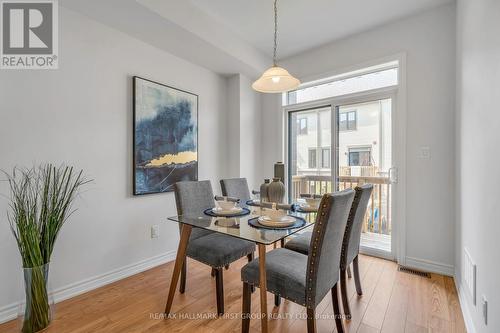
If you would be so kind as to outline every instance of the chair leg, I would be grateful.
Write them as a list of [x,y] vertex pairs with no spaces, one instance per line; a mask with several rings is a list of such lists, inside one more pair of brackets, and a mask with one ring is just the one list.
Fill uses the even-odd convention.
[[216,292],[217,312],[220,317],[224,314],[224,299],[223,278],[223,269],[218,267],[215,271],[216,285]]
[[[248,262],[251,262],[254,258],[254,252],[251,253],[247,255]],[[250,286],[252,294],[255,290],[255,286],[252,285]]]
[[335,284],[331,290],[332,297],[332,301],[335,319],[336,326],[337,330],[337,333],[345,333],[344,328],[341,313],[340,315],[340,310],[338,297],[337,284]]
[[279,307],[281,303],[281,297],[278,295],[274,295],[274,303],[276,307]]
[[350,265],[348,265],[347,268],[347,274],[348,278],[352,278],[351,269],[350,270]]
[[251,288],[250,284],[244,282],[243,285],[243,293],[242,314],[242,333],[247,333],[249,332],[250,320],[251,298]]
[[316,333],[316,328],[315,311],[316,310],[312,309],[307,308],[307,333]]
[[346,272],[347,271],[343,270],[340,273],[340,281],[341,293],[342,301],[345,317],[347,320],[351,320],[351,315],[349,306],[347,290],[346,283]]
[[184,260],[181,270],[181,276],[179,288],[179,291],[182,295],[185,291],[186,284],[187,266],[187,260]]
[[353,269],[355,285],[357,293],[359,296],[363,295],[361,285],[360,277],[359,273],[358,256],[356,256],[353,261]]
[[285,239],[283,239],[285,238],[281,239],[280,243],[280,247],[282,248],[285,248]]
[[216,276],[216,270],[217,269],[213,268],[211,270],[211,276],[214,277]]

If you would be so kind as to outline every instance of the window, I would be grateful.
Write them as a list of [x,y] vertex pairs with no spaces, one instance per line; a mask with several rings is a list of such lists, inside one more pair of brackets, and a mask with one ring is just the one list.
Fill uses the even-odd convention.
[[330,148],[322,148],[321,151],[321,167],[324,168],[330,168],[330,159],[331,161],[330,152]]
[[355,111],[350,111],[348,112],[343,112],[339,113],[339,131],[345,131],[356,130],[357,126],[357,112]]
[[348,158],[349,166],[368,166],[372,165],[371,160],[371,148],[367,147],[362,147],[364,148],[349,148]]
[[393,61],[349,72],[302,84],[302,87],[294,91],[283,93],[282,101],[284,105],[291,105],[311,101],[365,91],[386,87],[396,86],[398,83],[398,61]]
[[299,118],[297,121],[297,134],[300,135],[307,135],[308,133],[308,123],[307,118],[303,117],[305,118]]
[[310,169],[317,168],[317,150],[314,148],[310,148],[308,154],[308,166]]

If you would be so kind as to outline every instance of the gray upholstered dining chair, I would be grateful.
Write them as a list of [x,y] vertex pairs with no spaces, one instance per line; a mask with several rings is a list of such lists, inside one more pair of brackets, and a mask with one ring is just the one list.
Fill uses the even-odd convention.
[[[346,283],[346,271],[350,278],[349,266],[352,262],[353,267],[354,278],[357,294],[361,296],[362,292],[359,270],[358,259],[361,233],[363,221],[373,189],[373,184],[366,184],[355,188],[355,195],[350,212],[343,240],[340,267],[340,283],[343,307],[346,319],[351,319],[351,314],[348,299]],[[309,254],[309,245],[311,237],[311,233],[304,233],[285,243],[285,248],[305,254]]]
[[[317,306],[327,294],[331,290],[336,326],[339,333],[344,332],[339,306],[337,287],[338,282],[342,243],[349,212],[354,196],[354,190],[346,190],[338,193],[324,195],[320,204],[309,247],[309,254],[307,255],[284,248],[275,249],[266,254],[267,291],[306,307],[307,311],[307,325],[308,333],[316,332],[315,311]],[[259,258],[242,267],[241,274],[243,285],[242,332],[249,332],[249,327],[251,300],[250,286],[259,286]]]
[[[215,270],[217,309],[219,316],[224,313],[223,270],[229,264],[245,256],[251,261],[255,250],[255,244],[252,242],[194,227],[191,233],[186,253],[188,257],[210,266]],[[199,216],[203,215],[203,211],[209,208],[213,208],[215,204],[214,197],[210,181],[184,181],[176,183],[174,191],[178,215],[191,216]],[[187,262],[184,262],[181,272],[180,292],[184,294],[186,286]]]
[[230,179],[224,179],[220,180],[222,195],[225,196],[234,197],[240,199],[240,205],[245,206],[247,201],[251,199],[250,192],[248,185],[247,178],[232,178]]

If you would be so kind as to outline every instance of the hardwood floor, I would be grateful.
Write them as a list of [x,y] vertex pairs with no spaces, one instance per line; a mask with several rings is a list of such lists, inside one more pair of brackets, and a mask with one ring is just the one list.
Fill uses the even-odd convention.
[[[172,308],[176,318],[166,320],[161,318],[167,297],[170,278],[173,270],[173,262],[166,264],[57,304],[55,320],[46,332],[71,333],[92,332],[178,332],[235,333],[241,331],[242,281],[240,281],[240,269],[248,260],[244,258],[233,264],[224,273],[225,304],[226,318],[216,318],[215,280],[210,275],[210,267],[188,259],[188,275],[185,294],[176,293]],[[452,278],[434,274],[429,279],[398,272],[396,263],[367,256],[360,256],[360,273],[364,295],[359,298],[356,293],[353,279],[348,279],[348,290],[352,316],[352,320],[346,323],[346,331],[359,333],[378,332],[466,332],[456,290]],[[268,293],[268,308],[273,317],[269,322],[269,332],[306,332],[305,308],[283,299],[280,307],[274,307],[273,295]],[[317,332],[336,332],[330,293],[317,308]],[[250,332],[260,332],[260,321],[257,317],[260,309],[259,294],[258,290],[252,294],[252,319],[250,325]],[[19,324],[14,321],[0,325],[0,332],[15,332]]]

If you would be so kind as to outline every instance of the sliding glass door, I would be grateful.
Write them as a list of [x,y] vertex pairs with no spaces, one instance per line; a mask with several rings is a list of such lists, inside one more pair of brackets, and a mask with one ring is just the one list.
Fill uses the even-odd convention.
[[289,199],[295,203],[302,193],[313,194],[321,194],[332,192],[333,187],[332,184],[332,134],[331,123],[332,111],[331,106],[319,107],[301,110],[289,113],[288,160],[288,179]]
[[385,98],[356,103],[339,105],[335,107],[337,120],[336,143],[336,159],[337,163],[336,176],[336,189],[341,190],[367,184],[373,184],[373,192],[363,222],[361,241],[361,246],[369,251],[385,253],[392,253],[392,247],[391,236],[392,232],[391,195],[391,185],[390,173],[393,166],[392,133],[392,98]]
[[287,155],[288,169],[288,185],[290,201],[296,202],[302,193],[313,194],[322,194],[346,189],[369,183],[375,186],[363,222],[361,244],[362,252],[394,259],[393,243],[393,202],[392,197],[394,176],[393,123],[394,96],[390,94],[372,95],[332,99],[326,102],[308,103],[306,108],[287,109],[288,125]]

